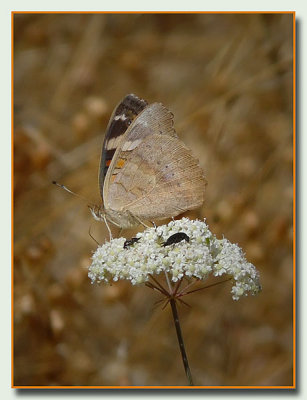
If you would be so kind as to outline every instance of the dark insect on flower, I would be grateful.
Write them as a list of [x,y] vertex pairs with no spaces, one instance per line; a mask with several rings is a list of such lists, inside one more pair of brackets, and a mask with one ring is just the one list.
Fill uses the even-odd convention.
[[136,243],[141,239],[139,238],[134,237],[129,240],[127,240],[124,242],[124,246],[122,246],[126,249],[135,243]]
[[165,243],[164,241],[163,247],[164,247],[181,242],[183,240],[185,240],[187,242],[189,242],[190,239],[188,235],[187,235],[183,232],[177,232],[169,237]]

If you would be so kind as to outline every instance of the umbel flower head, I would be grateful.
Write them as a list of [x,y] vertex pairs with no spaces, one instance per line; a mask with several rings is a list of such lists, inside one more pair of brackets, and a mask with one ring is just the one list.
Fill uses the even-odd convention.
[[232,277],[233,283],[231,291],[233,299],[237,300],[242,296],[250,294],[254,295],[260,291],[259,273],[254,266],[246,261],[243,251],[235,244],[230,243],[226,238],[218,239],[212,234],[204,221],[184,219],[172,221],[168,224],[154,228],[149,228],[137,234],[135,239],[128,241],[123,237],[114,239],[97,248],[92,257],[92,261],[88,275],[92,282],[105,282],[109,283],[121,279],[130,280],[132,284],[139,284],[148,282],[150,277],[166,272],[171,280],[175,282],[185,277],[206,280],[210,275],[217,276],[225,275]]

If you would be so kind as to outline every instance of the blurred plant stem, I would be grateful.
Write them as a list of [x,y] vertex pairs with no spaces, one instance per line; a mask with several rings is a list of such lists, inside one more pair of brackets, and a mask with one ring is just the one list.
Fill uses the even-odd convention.
[[166,307],[168,303],[171,305],[172,312],[175,326],[183,363],[186,375],[190,386],[194,386],[193,380],[186,353],[181,329],[177,308],[176,302],[178,301],[187,306],[189,306],[186,302],[182,300],[182,297],[189,294],[215,286],[228,281],[233,278],[228,278],[222,281],[204,286],[193,290],[186,290],[193,286],[198,280],[195,280],[187,285],[182,289],[180,291],[180,287],[184,279],[182,278],[178,280],[174,287],[172,286],[167,273],[165,271],[165,276],[168,289],[161,285],[162,284],[150,274],[150,278],[151,278],[153,282],[146,282],[145,285],[150,288],[154,290],[158,291],[165,297],[162,299],[157,301],[156,304],[158,304],[164,301],[164,305],[162,309]]
[[190,386],[194,386],[192,376],[187,357],[184,344],[181,328],[175,299],[174,298],[170,298],[169,302],[171,306],[173,317],[177,335],[177,337],[181,353],[183,363],[186,375]]

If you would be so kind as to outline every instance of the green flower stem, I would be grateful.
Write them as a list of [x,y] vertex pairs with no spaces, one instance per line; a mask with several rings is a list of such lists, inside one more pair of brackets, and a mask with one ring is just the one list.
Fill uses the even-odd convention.
[[179,319],[176,303],[176,301],[174,298],[170,298],[170,300],[169,300],[172,310],[173,317],[177,335],[179,345],[181,353],[183,363],[186,375],[190,386],[194,386],[192,376],[187,357],[186,353],[182,334]]

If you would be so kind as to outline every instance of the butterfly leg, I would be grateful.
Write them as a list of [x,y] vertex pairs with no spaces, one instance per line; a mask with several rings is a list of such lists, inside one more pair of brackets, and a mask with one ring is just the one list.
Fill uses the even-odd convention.
[[105,215],[103,215],[103,219],[105,223],[109,233],[110,241],[113,239],[112,233],[108,223]]
[[132,214],[131,214],[133,217],[134,218],[143,226],[146,228],[150,228],[150,226],[146,224],[140,219],[134,215]]
[[100,243],[92,236],[91,231],[92,223],[89,228],[89,231],[88,232],[90,237],[95,241],[98,246],[100,246]]
[[157,230],[157,226],[154,221],[150,221],[153,226],[155,228],[155,232]]

